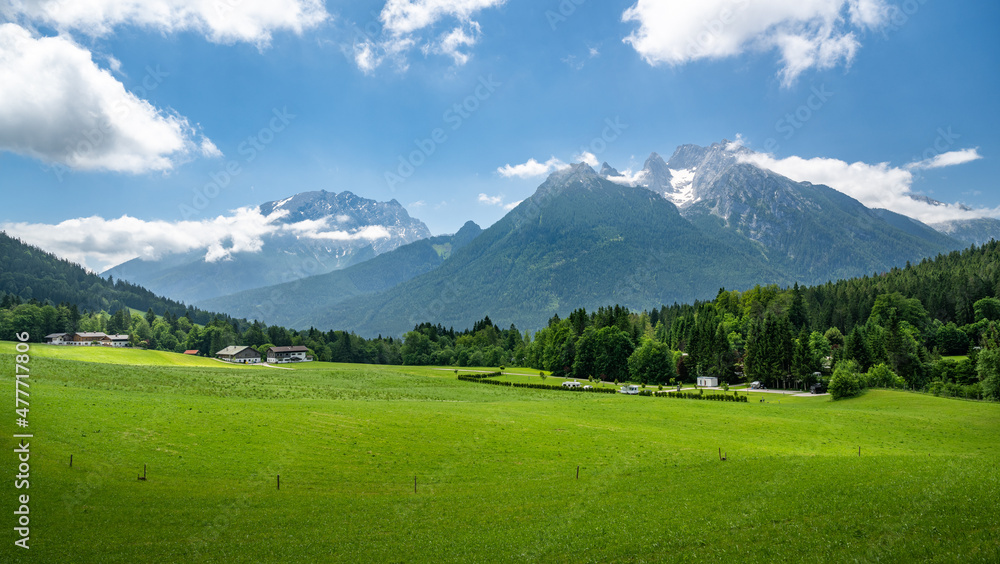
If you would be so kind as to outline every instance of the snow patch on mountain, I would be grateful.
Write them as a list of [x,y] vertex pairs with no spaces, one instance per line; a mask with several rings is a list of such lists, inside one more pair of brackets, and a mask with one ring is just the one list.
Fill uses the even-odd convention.
[[678,170],[670,169],[672,192],[664,192],[663,196],[679,207],[684,207],[698,201],[694,192],[694,180],[696,172],[696,168]]

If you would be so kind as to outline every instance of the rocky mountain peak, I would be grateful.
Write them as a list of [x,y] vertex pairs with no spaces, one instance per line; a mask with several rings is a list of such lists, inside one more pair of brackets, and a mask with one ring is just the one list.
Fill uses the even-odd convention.
[[604,162],[598,174],[603,178],[614,177],[620,177],[621,173],[616,169],[612,167],[606,162]]

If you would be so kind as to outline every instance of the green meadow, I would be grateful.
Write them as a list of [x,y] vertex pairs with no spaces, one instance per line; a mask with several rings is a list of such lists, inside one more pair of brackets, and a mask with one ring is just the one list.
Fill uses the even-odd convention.
[[[752,394],[748,404],[521,389],[458,381],[452,370],[313,363],[286,368],[244,367],[170,353],[32,345],[29,429],[14,426],[14,344],[0,342],[4,428],[0,498],[6,534],[1,562],[694,562],[1000,562],[1000,405],[873,389],[852,400]],[[31,432],[30,490],[15,490],[14,432]],[[30,551],[14,547],[16,496],[30,494]],[[536,370],[510,368],[511,377],[541,383]],[[146,464],[147,481],[137,480]]]

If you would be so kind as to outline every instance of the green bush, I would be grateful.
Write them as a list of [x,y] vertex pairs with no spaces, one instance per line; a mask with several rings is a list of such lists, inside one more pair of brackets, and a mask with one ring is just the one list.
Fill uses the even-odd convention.
[[866,387],[891,388],[905,388],[906,384],[905,380],[894,372],[883,362],[870,368],[868,372],[864,375],[864,383]]
[[977,358],[977,372],[981,381],[981,391],[984,398],[989,400],[1000,401],[1000,349],[988,349],[980,352]]
[[837,363],[836,367],[828,387],[828,390],[834,400],[838,400],[853,397],[859,395],[862,390],[862,383],[861,378],[858,373],[861,369],[856,362],[852,360],[844,360]]

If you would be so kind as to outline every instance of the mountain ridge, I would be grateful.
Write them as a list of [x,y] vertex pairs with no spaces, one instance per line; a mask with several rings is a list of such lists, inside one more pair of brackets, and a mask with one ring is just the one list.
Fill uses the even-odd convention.
[[133,259],[102,273],[135,282],[158,293],[191,303],[329,272],[363,262],[405,244],[430,237],[430,231],[422,221],[411,217],[398,201],[380,202],[358,196],[348,191],[337,193],[322,190],[298,193],[290,197],[261,204],[256,208],[275,228],[273,233],[261,237],[262,247],[257,251],[231,252],[220,260],[208,261],[204,250],[166,255],[156,260]]

